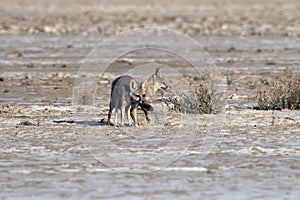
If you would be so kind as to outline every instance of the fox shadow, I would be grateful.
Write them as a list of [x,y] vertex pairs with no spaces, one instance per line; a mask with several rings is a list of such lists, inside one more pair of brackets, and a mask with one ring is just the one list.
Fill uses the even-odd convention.
[[[68,120],[53,120],[53,123],[62,124],[62,123],[73,124],[79,125],[94,126],[107,126],[107,120],[105,119],[101,119],[103,120],[95,121],[97,120],[84,121]],[[114,126],[114,124],[112,123],[110,123],[110,126]]]

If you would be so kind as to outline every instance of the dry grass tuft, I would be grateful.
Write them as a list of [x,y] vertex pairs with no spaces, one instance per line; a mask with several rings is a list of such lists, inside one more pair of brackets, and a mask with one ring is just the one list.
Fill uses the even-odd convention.
[[285,70],[281,75],[276,81],[262,81],[262,84],[258,90],[257,99],[260,110],[281,109],[292,109],[290,110],[300,109],[300,74],[293,74],[290,70]]
[[200,84],[199,87],[194,90],[193,90],[188,93],[183,93],[178,96],[172,97],[168,99],[165,101],[168,106],[173,110],[180,113],[191,114],[208,114],[213,112],[213,102],[211,96],[211,94],[208,88],[205,84]]

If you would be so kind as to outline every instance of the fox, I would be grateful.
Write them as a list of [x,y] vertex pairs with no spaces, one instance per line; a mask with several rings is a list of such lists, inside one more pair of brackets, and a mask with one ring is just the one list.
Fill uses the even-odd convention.
[[118,112],[120,109],[121,113],[121,126],[123,126],[124,122],[124,115],[127,114],[127,117],[129,126],[131,126],[130,113],[131,106],[136,106],[140,100],[137,95],[133,94],[136,88],[137,83],[136,82],[133,77],[126,75],[117,78],[112,82],[111,97],[108,116],[107,124],[110,125],[110,121],[112,112],[114,112],[114,126],[116,126],[118,122],[117,118],[118,116]]
[[114,126],[118,124],[117,117],[118,110],[121,110],[121,121],[120,125],[123,126],[124,122],[124,116],[126,113],[129,126],[132,126],[131,119],[132,119],[135,126],[138,126],[137,115],[137,110],[139,106],[142,109],[145,115],[147,121],[150,122],[150,118],[149,117],[148,112],[153,110],[153,107],[149,103],[153,95],[159,90],[163,91],[168,91],[169,87],[166,84],[161,77],[159,72],[159,68],[157,68],[154,74],[148,79],[139,84],[137,82],[134,78],[128,75],[124,75],[117,78],[112,82],[111,97],[109,108],[108,116],[107,125],[110,125],[111,116],[114,111]]
[[[139,94],[142,94],[141,102],[137,105],[141,108],[145,115],[147,121],[149,124],[151,120],[148,114],[148,111],[152,111],[153,109],[151,105],[149,104],[151,101],[152,96],[156,94],[157,91],[161,91],[163,93],[167,92],[170,90],[170,86],[167,85],[162,77],[160,73],[160,68],[157,68],[154,73],[151,77],[147,79],[142,83],[142,87],[137,88],[135,92]],[[132,108],[131,111],[131,116],[132,118],[137,115],[135,113],[137,109],[138,108]]]

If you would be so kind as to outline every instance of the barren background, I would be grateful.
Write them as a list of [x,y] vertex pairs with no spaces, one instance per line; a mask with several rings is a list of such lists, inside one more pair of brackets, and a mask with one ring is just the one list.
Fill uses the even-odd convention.
[[18,0],[10,1],[5,0],[0,2],[1,16],[0,24],[2,33],[16,34],[33,34],[38,33],[61,34],[91,34],[109,36],[116,33],[136,28],[140,28],[152,26],[161,26],[182,32],[189,35],[198,35],[196,34],[223,36],[249,36],[253,35],[260,36],[294,36],[299,37],[300,24],[299,3],[297,0],[282,1],[278,0],[263,2],[257,0],[249,1],[228,1],[210,0],[166,1],[160,2],[152,0],[148,1],[134,1],[136,0],[116,1],[90,0],[84,1],[80,0],[46,1],[42,0],[38,1],[29,0],[25,1]]
[[[300,4],[298,0],[284,1],[228,1],[224,0],[178,1],[142,1],[42,0],[0,0],[0,7],[0,165],[0,199],[23,199],[96,198],[163,199],[170,198],[193,199],[205,198],[214,199],[255,198],[268,199],[298,199],[300,195],[300,115],[299,111],[256,111],[242,108],[255,105],[256,92],[262,80],[275,80],[285,68],[299,74],[300,68]],[[226,119],[221,131],[214,132],[211,137],[216,137],[216,143],[207,156],[203,149],[203,136],[200,131],[189,147],[177,161],[154,172],[140,174],[119,172],[131,170],[124,162],[113,168],[95,159],[88,150],[80,134],[90,128],[99,132],[96,138],[112,127],[101,126],[98,120],[106,117],[109,102],[97,100],[97,114],[87,123],[74,120],[72,101],[73,86],[81,63],[86,56],[99,42],[117,33],[138,28],[157,26],[177,30],[190,36],[199,42],[207,51],[215,62],[220,73],[228,79]],[[124,132],[113,132],[107,139],[124,148],[133,159],[141,153],[158,153],[171,137],[167,133],[150,137],[143,129],[148,129],[149,125],[138,128],[126,127]],[[194,139],[196,127],[206,127],[209,123],[210,115],[204,115],[198,120],[183,121],[190,127],[177,137]],[[100,81],[103,85],[97,94],[109,94],[111,80],[119,75],[116,69]],[[164,155],[178,155],[183,152],[165,149]],[[126,62],[115,63],[115,68],[137,64]],[[130,151],[136,145],[147,145],[146,149]],[[151,162],[143,167],[146,171],[152,168]],[[187,80],[194,80],[193,74],[186,74]],[[150,127],[158,128],[154,121]],[[184,70],[184,66],[178,66],[178,70]],[[170,65],[179,64],[171,60]],[[141,138],[149,139],[142,143]]]

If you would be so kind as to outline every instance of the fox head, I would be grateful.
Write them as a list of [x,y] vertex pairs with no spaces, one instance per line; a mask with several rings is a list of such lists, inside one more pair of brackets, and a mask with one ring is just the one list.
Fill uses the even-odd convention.
[[[149,85],[152,85],[153,92],[154,92],[153,94],[157,91],[159,90],[163,92],[168,92],[168,91],[170,88],[165,82],[163,78],[161,76],[160,72],[160,68],[157,68],[155,72],[150,79],[150,81],[148,78]],[[151,89],[150,87],[149,89]]]
[[170,88],[164,81],[160,74],[160,70],[161,69],[157,68],[154,74],[148,79],[142,82],[139,87],[135,90],[133,94],[138,97],[139,97],[141,102],[148,102],[152,99],[151,98],[158,90],[164,92],[168,92],[168,91]]

